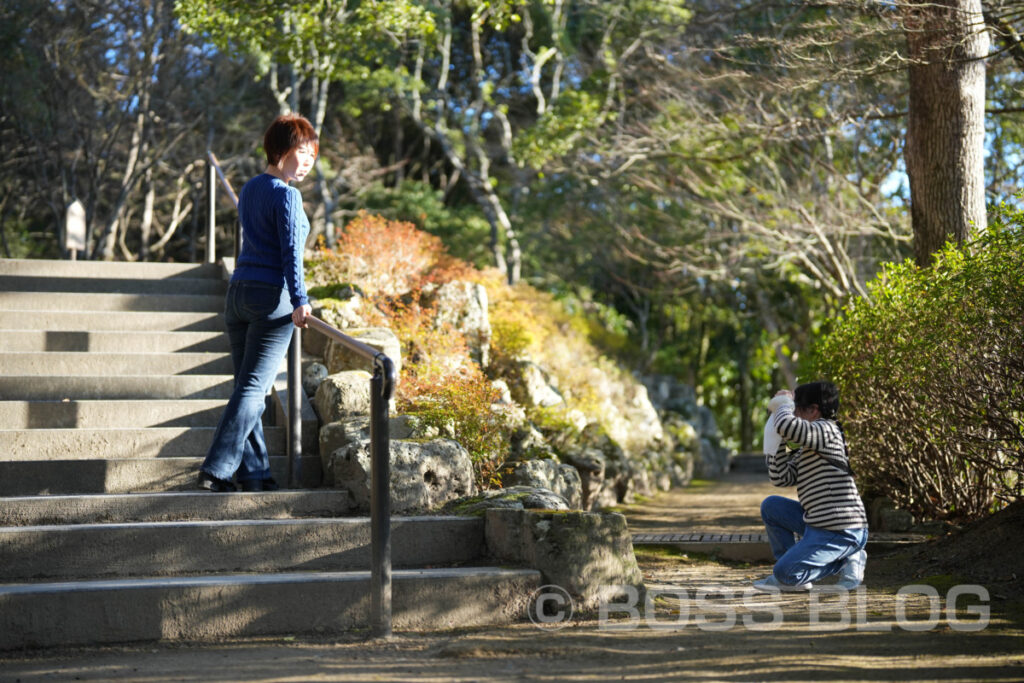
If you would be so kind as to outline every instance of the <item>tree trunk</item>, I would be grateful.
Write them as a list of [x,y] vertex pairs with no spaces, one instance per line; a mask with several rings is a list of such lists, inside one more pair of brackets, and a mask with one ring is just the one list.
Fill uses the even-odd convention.
[[933,255],[949,238],[961,243],[969,236],[972,224],[979,228],[986,226],[984,171],[985,58],[989,45],[980,0],[914,0],[904,8],[904,25],[911,62],[909,73],[909,115],[904,156],[910,183],[915,257],[919,266],[928,266]]
[[770,303],[762,291],[758,288],[756,295],[761,320],[770,337],[774,339],[772,346],[779,366],[779,371],[782,375],[787,389],[795,389],[798,380],[795,364],[791,358],[783,352],[783,341],[780,335],[779,326]]
[[739,404],[740,420],[740,453],[754,452],[753,439],[753,432],[752,407],[753,399],[752,382],[750,361],[751,351],[747,338],[743,337],[739,344],[738,373],[738,386],[737,399]]

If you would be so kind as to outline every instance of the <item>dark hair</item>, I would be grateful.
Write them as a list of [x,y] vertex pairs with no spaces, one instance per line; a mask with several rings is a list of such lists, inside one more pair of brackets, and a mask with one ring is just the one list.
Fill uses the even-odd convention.
[[318,153],[319,145],[318,135],[309,121],[304,117],[298,114],[284,114],[277,117],[270,125],[264,134],[264,148],[267,160],[272,165],[277,164],[284,155],[308,142],[314,146],[314,152]]
[[833,383],[826,381],[817,381],[797,386],[794,392],[794,402],[797,407],[806,408],[812,405],[817,405],[822,418],[835,421],[842,438],[844,450],[847,458],[845,463],[836,466],[844,470],[848,474],[854,477],[854,473],[849,464],[849,452],[844,430],[841,422],[836,418],[839,408],[839,390]]
[[797,407],[806,408],[812,405],[817,405],[822,418],[834,420],[839,409],[839,393],[837,388],[833,383],[826,381],[817,381],[797,386],[794,395],[794,402]]

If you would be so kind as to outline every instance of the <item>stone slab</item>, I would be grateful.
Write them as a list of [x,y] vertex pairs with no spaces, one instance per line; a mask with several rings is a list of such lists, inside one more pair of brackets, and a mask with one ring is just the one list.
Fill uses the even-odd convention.
[[[0,527],[0,581],[53,580],[216,573],[221,572],[340,571],[370,568],[371,524],[367,517],[334,518],[111,523]],[[463,565],[484,555],[484,521],[478,517],[393,517],[391,524],[392,563],[396,567],[414,567]]]
[[[299,573],[34,584],[0,586],[0,650],[163,640],[207,641],[229,637],[314,633],[337,633],[370,626],[370,574],[366,571],[346,573]],[[541,584],[537,571],[477,568],[394,571],[393,576],[392,613],[395,630],[448,629],[462,627],[507,624],[523,617],[527,596]]]
[[219,330],[192,332],[154,331],[102,331],[50,329],[0,330],[0,348],[7,352],[74,352],[123,353],[126,349],[136,353],[164,353],[181,352],[202,353],[213,352],[226,354],[231,351],[227,335]]
[[[0,460],[0,496],[161,492],[195,489],[197,473],[203,457],[163,457],[158,458],[138,458],[9,462]],[[319,457],[315,455],[304,456],[301,461],[302,474],[299,485],[304,488],[319,487],[322,482],[322,469]],[[288,457],[271,455],[271,475],[283,486],[288,480]]]
[[110,494],[60,495],[0,497],[0,527],[56,524],[81,524],[199,520],[286,519],[309,517],[337,517],[351,514],[352,504],[347,492],[333,489],[283,490],[278,491],[224,495],[213,495],[204,491]]
[[[80,428],[48,429],[43,428],[0,430],[0,459],[13,462],[22,462],[30,460],[80,460],[161,457],[206,457],[215,432],[215,427],[164,427],[142,428],[132,427]],[[284,453],[287,447],[284,427],[265,427],[264,432],[268,451],[272,453]]]

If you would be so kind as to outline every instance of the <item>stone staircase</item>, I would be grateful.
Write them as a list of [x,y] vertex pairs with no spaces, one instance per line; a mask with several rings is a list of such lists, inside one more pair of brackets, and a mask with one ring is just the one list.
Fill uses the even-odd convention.
[[[343,490],[319,489],[320,465],[315,453],[303,460],[303,489],[256,493],[212,494],[191,489],[232,385],[231,366],[221,315],[225,285],[221,266],[199,265],[0,260],[0,649],[167,639],[201,640],[234,636],[330,632],[368,626],[370,520],[348,516],[349,498]],[[395,629],[432,628],[506,622],[518,618],[529,593],[540,583],[538,572],[477,566],[485,555],[483,521],[476,518],[409,517],[392,519],[393,615]],[[287,481],[281,383],[267,412],[265,428],[275,479]],[[305,452],[316,453],[315,417],[304,423]]]

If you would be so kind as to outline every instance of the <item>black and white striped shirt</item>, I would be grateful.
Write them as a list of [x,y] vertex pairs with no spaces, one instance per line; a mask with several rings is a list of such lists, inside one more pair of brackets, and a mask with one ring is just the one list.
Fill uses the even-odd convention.
[[[809,525],[830,530],[868,527],[865,510],[850,470],[843,437],[838,425],[833,420],[819,419],[812,423],[794,416],[792,403],[786,403],[777,409],[774,416],[776,430],[783,439],[776,453],[767,457],[770,481],[776,486],[796,486],[799,501],[804,510],[804,522]],[[786,441],[799,445],[797,450],[787,449]]]

